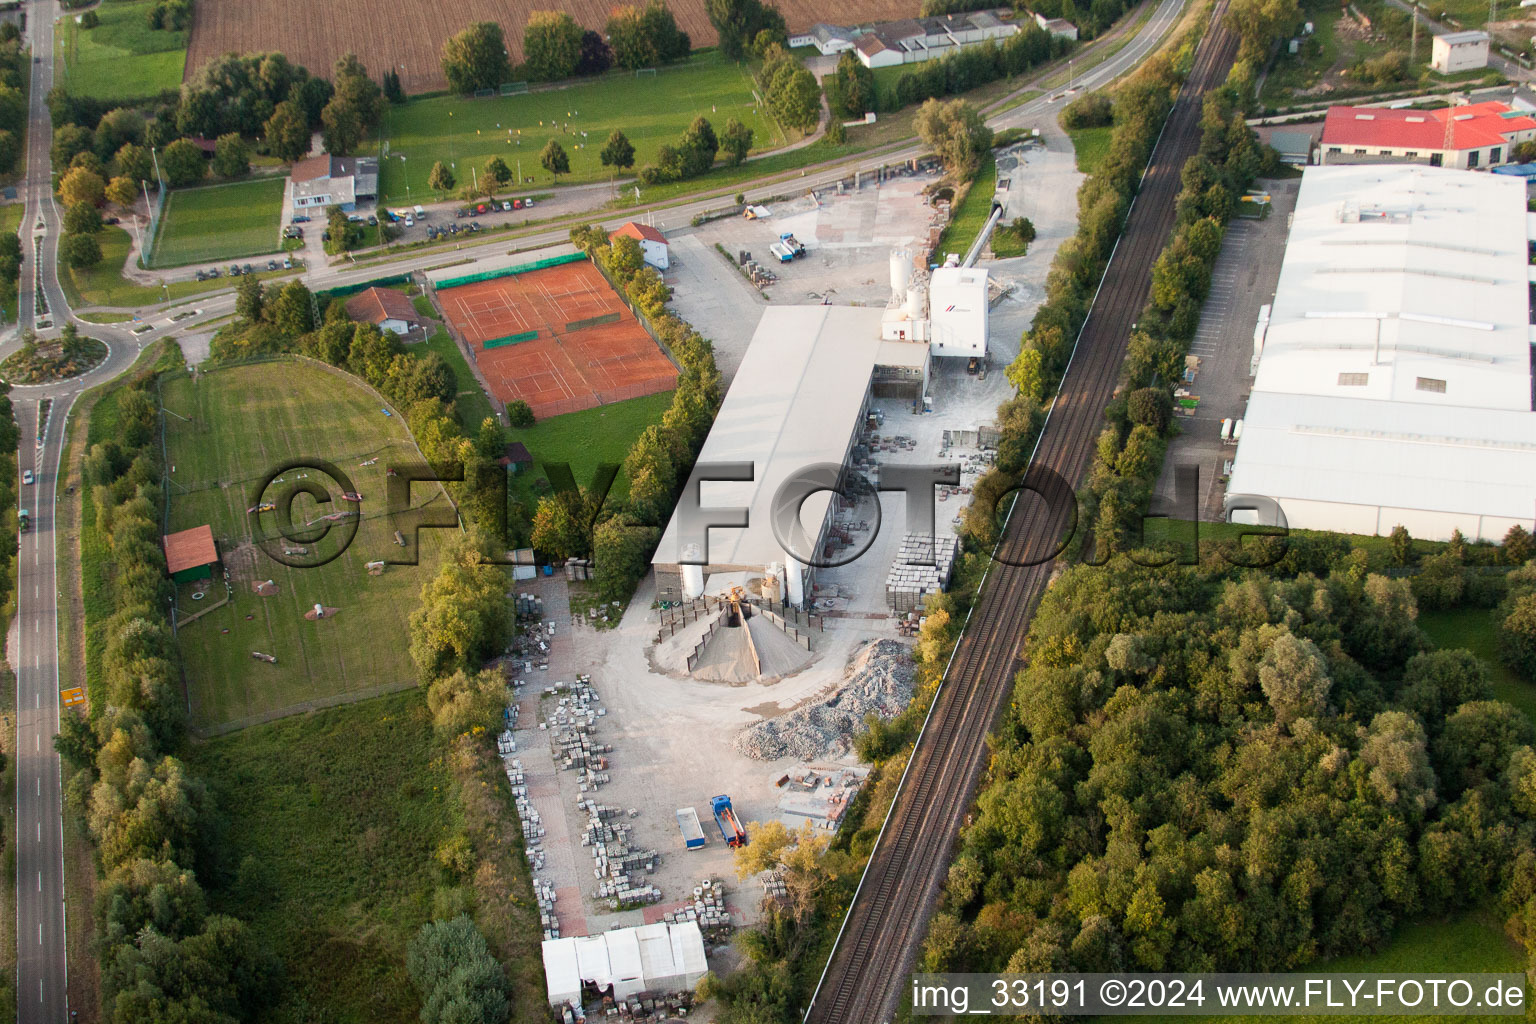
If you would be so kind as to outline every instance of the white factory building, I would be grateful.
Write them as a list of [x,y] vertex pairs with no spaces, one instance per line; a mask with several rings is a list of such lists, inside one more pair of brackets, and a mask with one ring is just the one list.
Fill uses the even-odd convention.
[[644,993],[669,994],[692,990],[708,970],[701,931],[696,921],[675,924],[660,923],[611,930],[598,935],[544,940],[542,950],[549,1004],[553,1007],[582,1006],[584,988],[611,995],[619,1001]]
[[1256,374],[1228,487],[1228,517],[1253,522],[1238,495],[1257,495],[1276,500],[1289,527],[1383,536],[1401,523],[1416,537],[1445,540],[1458,528],[1468,539],[1501,540],[1512,524],[1531,526],[1536,514],[1536,414],[1533,409],[1530,240],[1536,236],[1536,217],[1527,215],[1524,182],[1512,178],[1416,165],[1311,166],[1304,172],[1272,311],[1255,334]]
[[801,535],[788,551],[769,523],[775,496],[786,479],[813,465],[848,466],[873,398],[903,398],[919,409],[925,402],[934,357],[987,357],[988,271],[961,265],[955,256],[933,270],[926,287],[913,280],[910,252],[897,247],[890,257],[891,296],[886,309],[821,305],[767,307],[699,455],[699,465],[749,461],[755,469],[752,481],[690,481],[688,488],[698,487],[700,507],[748,509],[747,529],[711,529],[707,553],[695,550],[694,539],[682,537],[675,511],[653,556],[658,600],[691,599],[748,576],[776,577],[784,601],[799,608],[813,581],[815,571],[796,555],[824,549],[833,508],[831,491],[814,493],[801,507]]
[[833,496],[828,490],[810,495],[799,512],[804,535],[788,552],[770,524],[774,496],[787,478],[814,465],[846,466],[875,394],[921,398],[928,377],[929,353],[927,344],[882,338],[883,311],[877,308],[778,304],[766,308],[698,457],[698,466],[728,462],[751,462],[755,473],[752,481],[700,481],[698,468],[687,487],[697,487],[701,508],[747,508],[748,527],[710,530],[706,567],[682,564],[707,554],[685,548],[675,511],[653,556],[658,599],[673,600],[717,592],[709,577],[744,573],[761,576],[776,567],[784,576],[784,600],[800,607],[814,574],[796,555],[822,549]]

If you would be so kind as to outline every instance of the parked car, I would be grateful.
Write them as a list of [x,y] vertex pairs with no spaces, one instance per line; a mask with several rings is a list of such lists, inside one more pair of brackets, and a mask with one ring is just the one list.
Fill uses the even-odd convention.
[[282,264],[284,269],[291,269],[293,265],[293,262],[291,258],[285,257]]
[[270,271],[274,271],[278,269],[278,265],[275,259],[269,259],[267,262],[267,269]]
[[207,272],[209,278],[219,278],[221,275],[220,268],[214,267]]
[[354,213],[347,216],[347,220],[352,223],[364,223],[364,216]]
[[459,225],[455,224],[449,226],[452,233],[456,235],[461,231]]
[[204,281],[208,279],[208,275],[203,269],[198,269],[196,272],[196,281]]
[[378,223],[378,218],[374,215],[370,215],[367,219],[367,224],[370,226],[376,226]]
[[34,482],[34,475],[32,470],[28,469],[23,472],[22,480],[24,485],[32,485]]
[[310,216],[302,214],[294,214],[291,219],[291,224],[298,224],[310,222]]
[[524,208],[531,208],[535,206],[535,202],[533,198],[528,198],[523,201]]
[[404,221],[405,228],[413,227],[415,222],[413,218],[409,216],[407,216]]
[[427,231],[427,236],[429,240],[434,240],[437,236],[438,232],[435,226],[430,226],[429,224]]
[[253,273],[253,269],[252,264],[246,263],[243,267],[243,273],[248,275]]
[[322,233],[322,242],[328,242],[331,238],[331,233],[327,230]]
[[502,201],[501,206],[503,211],[510,211],[514,208],[512,201]]
[[229,276],[238,276],[242,273],[240,266],[237,264],[231,264],[229,268]]

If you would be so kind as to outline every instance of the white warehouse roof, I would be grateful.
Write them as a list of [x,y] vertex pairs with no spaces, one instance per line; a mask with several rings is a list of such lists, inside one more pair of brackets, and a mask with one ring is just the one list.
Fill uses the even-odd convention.
[[[701,507],[743,507],[749,510],[748,529],[711,529],[708,554],[710,565],[757,568],[786,559],[770,525],[771,502],[779,486],[792,474],[819,463],[842,464],[851,444],[881,346],[881,308],[814,305],[773,306],[766,308],[699,456],[699,464],[751,461],[756,479],[749,482],[702,482],[699,493]],[[677,565],[681,558],[675,513],[653,555],[653,564]],[[831,498],[830,492],[816,492],[801,508],[801,521],[814,539]]]
[[624,999],[642,992],[668,993],[692,989],[708,970],[700,929],[695,921],[676,924],[663,923],[611,930],[596,936],[545,940],[541,946],[550,1006],[579,1005],[584,982],[599,990],[611,988],[615,999]]
[[1228,493],[1265,495],[1279,500],[1291,526],[1384,534],[1400,522],[1420,536],[1445,538],[1456,527],[1470,537],[1501,538],[1508,526],[1536,515],[1536,413],[1532,412],[1531,339],[1524,182],[1499,176],[1411,165],[1316,166],[1305,171]]

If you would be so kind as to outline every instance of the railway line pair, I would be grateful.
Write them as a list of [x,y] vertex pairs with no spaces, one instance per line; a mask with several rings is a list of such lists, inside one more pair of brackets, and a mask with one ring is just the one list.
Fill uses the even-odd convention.
[[[960,639],[902,785],[807,1012],[807,1024],[872,1024],[893,1018],[905,975],[912,970],[925,924],[985,762],[987,738],[1008,698],[1030,619],[1053,571],[1050,562],[1023,567],[1016,563],[1042,560],[1059,545],[1076,503],[1026,499],[1017,504],[1006,525],[989,577]],[[1218,0],[1190,71],[1158,139],[1035,452],[1034,463],[1075,486],[1090,468],[1104,409],[1113,396],[1133,325],[1148,297],[1152,267],[1173,227],[1182,166],[1198,149],[1203,95],[1223,81],[1237,53],[1238,35],[1223,23],[1227,0]]]

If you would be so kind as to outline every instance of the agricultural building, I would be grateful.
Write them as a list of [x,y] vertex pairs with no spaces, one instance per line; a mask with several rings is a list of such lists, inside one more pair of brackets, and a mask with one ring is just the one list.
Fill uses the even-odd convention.
[[834,56],[844,51],[853,49],[858,34],[855,30],[822,22],[813,25],[805,37],[806,41],[805,45],[814,45],[823,56]]
[[369,157],[341,157],[323,154],[294,163],[290,176],[293,208],[297,211],[321,209],[335,204],[348,212],[354,211],[360,201],[368,202],[377,199],[379,171],[377,159]]
[[614,231],[611,236],[627,236],[635,239],[639,244],[645,263],[659,270],[666,270],[669,265],[668,245],[665,236],[657,229],[652,226],[631,221],[626,223]]
[[1500,540],[1518,522],[1529,528],[1536,510],[1536,414],[1533,410],[1531,308],[1526,257],[1533,232],[1522,179],[1416,166],[1309,167],[1304,172],[1270,319],[1254,336],[1257,367],[1228,489],[1228,517],[1248,521],[1274,518],[1242,510],[1243,496],[1260,496],[1277,502],[1289,527],[1381,536],[1402,524],[1416,537],[1445,540],[1458,528],[1468,539]]
[[[801,507],[800,520],[805,536],[787,552],[772,528],[771,514],[777,490],[792,476],[816,465],[847,466],[872,397],[878,393],[919,398],[926,389],[929,356],[927,344],[882,339],[882,309],[815,305],[773,306],[765,310],[700,454],[698,465],[751,462],[754,477],[748,481],[701,480],[698,468],[688,486],[697,489],[700,507],[748,509],[747,528],[710,530],[708,552],[684,552],[677,514],[670,521],[653,556],[658,598],[666,600],[698,596],[710,575],[744,573],[762,577],[770,566],[785,565],[787,602],[799,606],[808,590],[814,570],[794,555],[823,550],[833,506],[833,495],[825,490],[810,495]],[[703,568],[683,561],[708,557]]]
[[550,1007],[581,1006],[585,987],[620,1001],[644,993],[660,995],[691,991],[708,970],[702,935],[697,921],[673,924],[661,923],[609,930],[599,935],[544,940],[541,948]]
[[938,59],[961,48],[1006,38],[1017,33],[1020,27],[1012,21],[1012,11],[999,10],[967,12],[877,23],[856,37],[854,51],[862,63],[871,68],[887,67]]
[[173,581],[179,583],[211,578],[213,565],[219,561],[219,555],[210,525],[202,525],[162,537],[167,563],[167,571]]
[[347,299],[345,306],[348,316],[355,321],[368,322],[397,335],[405,335],[424,325],[423,319],[416,311],[410,299],[404,293],[391,289],[371,286]]
[[1499,102],[1490,101],[1433,110],[1330,106],[1324,123],[1319,160],[1322,165],[1375,163],[1413,163],[1469,169],[1488,168],[1509,162],[1515,144],[1536,139],[1536,118]]
[[1432,47],[1431,68],[1442,74],[1451,74],[1487,67],[1489,59],[1490,36],[1486,31],[1471,30],[1444,34],[1433,37]]

